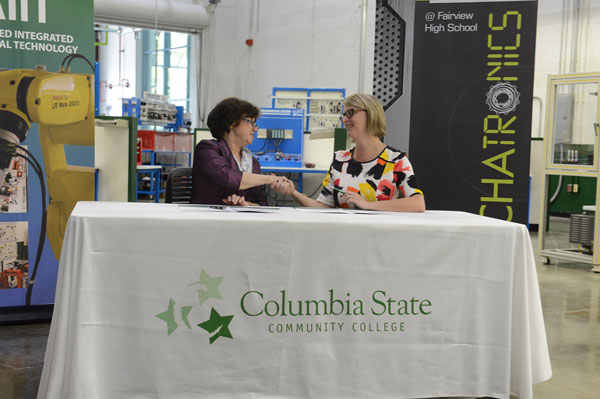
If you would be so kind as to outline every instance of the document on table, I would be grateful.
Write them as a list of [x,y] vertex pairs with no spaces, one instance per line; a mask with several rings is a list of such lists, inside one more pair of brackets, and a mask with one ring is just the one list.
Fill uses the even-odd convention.
[[184,210],[199,211],[226,212],[249,213],[279,213],[290,212],[290,208],[275,207],[263,206],[240,206],[218,205],[190,204],[183,204],[179,206]]
[[313,213],[338,214],[358,214],[381,215],[399,215],[399,212],[378,211],[366,210],[354,208],[353,209],[347,208],[339,208],[303,207],[298,207],[294,208],[291,208],[298,212]]
[[296,212],[305,213],[343,214],[357,214],[380,215],[400,215],[396,212],[376,211],[358,209],[319,207],[282,207],[260,206],[241,206],[219,205],[191,204],[181,204],[180,207],[185,210],[200,211],[225,212],[248,213],[267,213],[276,214]]

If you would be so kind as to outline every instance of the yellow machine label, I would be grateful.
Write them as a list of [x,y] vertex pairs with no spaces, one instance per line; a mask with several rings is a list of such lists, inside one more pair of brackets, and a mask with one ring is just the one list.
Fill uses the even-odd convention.
[[39,124],[58,125],[64,125],[79,122],[84,120],[88,114],[90,103],[90,83],[86,75],[68,75],[62,76],[53,74],[41,79],[37,79],[32,85],[28,94],[28,110],[33,120],[37,120]]

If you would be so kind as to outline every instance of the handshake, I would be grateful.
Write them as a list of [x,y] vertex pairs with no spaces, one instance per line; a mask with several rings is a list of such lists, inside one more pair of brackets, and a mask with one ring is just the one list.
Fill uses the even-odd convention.
[[291,195],[295,191],[295,187],[293,182],[289,179],[282,176],[278,176],[272,175],[270,176],[274,178],[270,185],[271,189],[280,194]]
[[[280,194],[289,195],[291,196],[295,191],[295,187],[293,182],[289,179],[282,176],[277,176],[272,174],[270,175],[253,175],[256,176],[260,176],[261,180],[261,183],[270,185],[271,189]],[[233,194],[222,200],[226,205],[249,206],[257,206],[258,204],[253,203],[246,200],[244,196],[242,196],[235,194]]]

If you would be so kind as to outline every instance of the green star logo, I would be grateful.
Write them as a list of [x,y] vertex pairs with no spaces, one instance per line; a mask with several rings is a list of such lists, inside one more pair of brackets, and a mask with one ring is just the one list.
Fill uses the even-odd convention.
[[156,317],[166,322],[167,323],[168,335],[169,335],[179,327],[175,320],[174,313],[174,309],[175,301],[170,297],[169,302],[168,309],[165,311],[156,315]]
[[[170,297],[168,308],[163,312],[156,315],[156,317],[166,322],[167,326],[168,336],[178,328],[178,324],[175,320],[175,314],[174,309],[175,301]],[[181,319],[188,328],[188,330],[192,328],[189,321],[187,317],[191,310],[193,306],[180,306],[181,314]]]
[[234,315],[225,316],[221,316],[214,308],[211,308],[211,312],[210,319],[197,325],[210,333],[217,331],[214,335],[209,338],[210,345],[211,344],[220,337],[224,337],[233,339],[230,331],[228,327]]
[[218,288],[224,277],[210,277],[202,268],[201,273],[199,280],[188,285],[188,287],[195,285],[204,285],[206,288],[206,290],[201,289],[197,290],[199,298],[199,304],[201,305],[205,302],[210,298],[222,299],[221,293]]
[[181,309],[181,316],[182,320],[188,328],[189,329],[191,329],[192,328],[187,318],[193,306],[182,306]]
[[[196,325],[213,335],[209,337],[209,343],[211,344],[220,337],[234,339],[229,329],[229,325],[234,315],[222,316],[213,308],[211,308],[210,318],[206,321]],[[186,286],[189,287],[198,285],[202,285],[206,288],[195,290],[198,294],[199,305],[204,304],[209,298],[222,299],[222,296],[218,288],[224,277],[212,277],[203,269],[201,268],[200,279]],[[154,315],[166,323],[168,335],[171,335],[179,326],[176,320],[175,309],[176,302],[170,297],[167,309],[161,313]],[[188,329],[192,329],[192,325],[189,320],[189,316],[192,310],[193,306],[180,306],[179,316],[182,322]]]

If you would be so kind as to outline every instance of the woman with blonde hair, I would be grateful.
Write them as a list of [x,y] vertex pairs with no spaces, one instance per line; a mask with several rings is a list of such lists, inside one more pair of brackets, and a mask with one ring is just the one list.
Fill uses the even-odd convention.
[[344,112],[340,117],[346,128],[348,137],[356,144],[352,149],[335,152],[333,161],[323,182],[323,188],[318,198],[314,200],[297,191],[290,182],[278,182],[271,186],[277,191],[290,195],[299,205],[314,207],[333,207],[405,212],[425,212],[425,204],[423,193],[418,187],[413,169],[408,159],[407,154],[384,144],[381,139],[386,134],[386,122],[383,107],[374,96],[366,94],[353,94],[344,101]]

